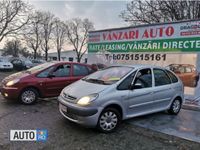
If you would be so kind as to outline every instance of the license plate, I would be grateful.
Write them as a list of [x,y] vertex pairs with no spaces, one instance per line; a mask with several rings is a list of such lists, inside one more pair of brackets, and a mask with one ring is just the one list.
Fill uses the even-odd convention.
[[67,112],[67,107],[61,104],[59,104],[60,109],[65,112]]

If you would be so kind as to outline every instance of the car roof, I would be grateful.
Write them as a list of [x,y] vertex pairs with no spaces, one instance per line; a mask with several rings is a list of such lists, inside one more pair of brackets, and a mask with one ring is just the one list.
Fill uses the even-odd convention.
[[153,65],[141,64],[135,64],[131,65],[110,65],[113,66],[125,67],[129,67],[137,69],[142,68],[159,68],[163,69],[163,67]]
[[195,65],[189,64],[171,64],[168,66],[193,66]]
[[67,63],[72,64],[80,64],[89,66],[89,64],[81,63],[76,62],[64,61],[51,61],[46,63],[53,63],[54,65],[57,64],[63,64]]

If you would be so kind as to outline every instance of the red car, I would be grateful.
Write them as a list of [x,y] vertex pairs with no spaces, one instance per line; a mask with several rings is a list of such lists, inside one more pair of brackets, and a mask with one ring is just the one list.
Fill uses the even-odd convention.
[[53,97],[58,96],[64,87],[76,81],[93,72],[95,72],[94,71],[90,65],[83,64],[79,63],[67,62],[48,62],[50,63],[45,63],[32,68],[28,70],[11,75],[5,78],[2,82],[1,94],[2,94],[4,98],[9,99],[19,99],[22,103],[27,104],[32,104],[36,101],[38,97],[42,98]]

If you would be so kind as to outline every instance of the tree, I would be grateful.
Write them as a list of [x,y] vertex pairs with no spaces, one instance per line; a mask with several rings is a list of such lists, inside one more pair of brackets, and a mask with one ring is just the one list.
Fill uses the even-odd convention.
[[6,37],[10,35],[16,35],[20,30],[21,29],[29,22],[29,15],[28,15],[30,10],[30,6],[24,2],[20,0],[14,0],[16,1],[8,0],[2,0],[4,1],[0,1],[0,42]]
[[[89,31],[94,29],[93,23],[91,22],[87,19],[82,20],[78,18],[76,18],[71,20],[66,23],[67,37],[70,45],[72,45],[76,53],[77,57],[77,62],[81,62],[82,57],[85,53],[87,51],[86,47],[87,41],[87,36]],[[85,50],[82,49],[86,48],[85,49]]]
[[55,43],[57,50],[58,55],[58,59],[60,62],[60,57],[62,56],[60,56],[62,48],[66,39],[66,25],[64,24],[65,23],[59,20],[61,19],[57,18],[54,20],[54,26],[53,33],[55,41]]
[[167,0],[157,0],[159,1],[153,0],[135,0],[127,4],[127,6],[126,10],[122,11],[120,15],[121,18],[125,21],[133,25],[157,23],[174,21],[192,19],[196,19],[200,18],[200,1],[180,0],[182,1],[177,0],[173,1]]
[[29,47],[33,50],[34,58],[35,59],[36,59],[38,55],[37,56],[38,50],[42,41],[42,33],[41,35],[42,29],[41,30],[42,26],[42,24],[41,26],[42,20],[42,13],[38,11],[36,12],[35,12],[30,15],[31,17],[30,22],[32,23],[29,25],[25,26],[24,33],[23,35],[27,45]]
[[4,56],[8,55],[12,55],[14,57],[19,57],[20,54],[25,57],[31,56],[30,55],[30,54],[25,47],[22,47],[22,45],[20,41],[18,40],[10,40],[12,41],[7,41],[4,48],[4,52],[3,54]]
[[52,32],[54,21],[53,23],[54,17],[54,15],[49,12],[43,12],[41,13],[42,21],[41,23],[42,27],[42,40],[43,38],[41,45],[42,50],[45,52],[45,59],[47,62],[48,58],[48,52],[50,48],[50,41],[52,38]]

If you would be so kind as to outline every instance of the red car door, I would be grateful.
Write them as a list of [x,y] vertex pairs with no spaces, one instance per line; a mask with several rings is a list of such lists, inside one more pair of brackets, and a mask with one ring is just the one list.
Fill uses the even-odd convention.
[[71,64],[67,63],[69,64],[62,64],[57,66],[52,72],[46,80],[44,84],[45,86],[45,91],[44,89],[46,97],[49,97],[58,96],[64,87],[65,87],[73,82],[72,77],[72,73]]

